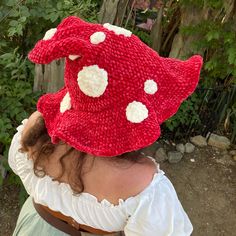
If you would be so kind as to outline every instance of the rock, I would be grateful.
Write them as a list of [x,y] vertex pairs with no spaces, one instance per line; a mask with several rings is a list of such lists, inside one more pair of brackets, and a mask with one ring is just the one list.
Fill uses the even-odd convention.
[[183,155],[181,152],[177,151],[171,151],[169,152],[168,153],[168,161],[171,163],[177,163],[182,159]]
[[157,162],[163,162],[168,159],[166,152],[164,148],[161,148],[157,149],[157,150],[155,154],[155,158]]
[[194,145],[201,147],[207,146],[206,138],[200,135],[196,135],[198,136],[191,137],[190,140]]
[[222,158],[230,160],[229,159],[232,157],[230,155],[226,154],[225,153],[222,157]]
[[223,164],[221,165],[226,165],[226,160],[222,158],[218,158],[220,159],[215,159],[216,163]]
[[221,164],[224,165],[228,166],[229,165],[234,165],[234,163],[231,156],[229,154],[226,154],[222,155],[215,159],[216,162]]
[[188,153],[192,153],[194,151],[195,147],[194,145],[190,143],[186,143],[185,146],[185,152]]
[[222,156],[227,155],[228,155],[228,151],[227,150],[223,150],[221,153],[221,155],[224,155]]
[[234,161],[236,161],[236,155],[234,155],[233,158]]
[[182,153],[183,153],[185,152],[185,148],[184,144],[181,143],[176,145],[176,150]]
[[212,146],[212,150],[216,153],[214,154],[220,154],[220,149],[217,148]]
[[223,136],[220,136],[212,133],[208,135],[211,137],[209,137],[208,144],[214,147],[216,147],[220,149],[228,149],[230,145],[230,141],[227,137]]
[[233,156],[236,156],[236,150],[233,150],[229,151],[229,154]]

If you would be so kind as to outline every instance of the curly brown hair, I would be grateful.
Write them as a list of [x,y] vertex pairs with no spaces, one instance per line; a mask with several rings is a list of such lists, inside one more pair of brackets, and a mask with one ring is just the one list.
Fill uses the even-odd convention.
[[[21,142],[21,147],[19,151],[29,154],[29,158],[33,160],[33,164],[34,174],[38,177],[43,177],[47,174],[44,165],[41,164],[48,161],[58,146],[65,144],[62,142],[58,142],[57,144],[53,144],[49,135],[46,128],[44,120],[42,116],[41,116],[36,119],[34,126],[25,133],[22,137]],[[56,177],[52,179],[58,182],[63,175],[65,171],[65,162],[66,158],[72,155],[76,155],[75,162],[72,169],[68,172],[68,183],[75,194],[78,194],[84,191],[84,187],[83,176],[85,173],[83,167],[87,154],[88,153],[82,152],[77,150],[71,147],[64,153],[63,153],[59,159],[59,161],[61,168],[60,174]],[[127,153],[114,157],[109,157],[109,161],[119,165],[126,162],[133,163],[143,163],[144,159],[139,150],[133,152]],[[29,153],[29,148],[33,148],[33,152]],[[96,157],[94,155],[91,168]]]

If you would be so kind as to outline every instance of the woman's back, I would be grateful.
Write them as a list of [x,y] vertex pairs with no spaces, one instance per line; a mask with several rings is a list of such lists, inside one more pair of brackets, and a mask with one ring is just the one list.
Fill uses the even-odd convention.
[[[105,199],[115,205],[119,204],[119,199],[124,199],[124,200],[141,192],[149,185],[152,180],[154,175],[157,171],[157,166],[151,159],[144,157],[139,157],[139,162],[131,162],[125,159],[125,156],[123,159],[100,157],[95,157],[88,155],[86,155],[83,167],[83,176],[84,192],[88,193],[96,197],[100,201]],[[56,179],[61,170],[61,165],[59,161],[60,155],[68,149],[68,145],[59,145],[57,150],[50,157],[45,163],[45,170],[48,175]],[[69,183],[68,179],[77,162],[78,157],[72,153],[64,160],[65,170],[62,176],[57,180],[60,182]]]
[[[84,186],[84,191],[80,194],[74,194],[70,186],[67,182],[70,178],[70,174],[76,169],[76,161],[81,157],[75,155],[69,156],[64,169],[64,174],[58,182],[54,180],[60,173],[61,164],[57,165],[60,156],[62,150],[58,149],[45,163],[45,169],[46,175],[43,177],[35,176],[32,166],[34,160],[26,153],[19,152],[20,146],[21,134],[23,127],[18,127],[18,132],[14,137],[9,152],[9,164],[14,171],[21,179],[27,191],[31,197],[27,201],[19,218],[19,222],[13,235],[50,235],[54,233],[65,236],[54,230],[50,225],[45,226],[43,219],[39,218],[32,204],[32,197],[37,204],[42,206],[46,206],[54,212],[59,212],[64,216],[70,216],[73,220],[81,225],[87,225],[93,228],[108,232],[113,232],[124,231],[126,236],[142,236],[146,235],[151,236],[161,235],[170,236],[184,236],[189,235],[192,231],[192,226],[179,201],[173,186],[161,170],[149,159],[140,159],[137,163],[126,160],[120,160],[120,157],[108,159],[99,157],[94,158],[90,156],[85,157],[83,178]],[[35,228],[40,229],[36,234]],[[60,155],[56,155],[58,150]]]

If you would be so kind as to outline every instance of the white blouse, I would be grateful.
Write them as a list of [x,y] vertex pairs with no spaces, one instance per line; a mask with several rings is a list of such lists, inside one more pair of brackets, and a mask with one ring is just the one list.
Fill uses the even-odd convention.
[[47,206],[54,211],[58,211],[67,216],[71,217],[79,223],[109,232],[116,231],[124,231],[126,236],[190,236],[193,229],[192,225],[179,200],[172,184],[168,178],[164,175],[164,171],[160,170],[155,174],[151,182],[142,192],[135,196],[124,200],[120,199],[119,204],[115,206],[106,200],[99,202],[96,197],[88,193],[82,193],[78,195],[73,194],[72,190],[68,184],[53,181],[48,175],[42,178],[35,176],[33,169],[33,162],[27,158],[27,154],[19,152],[21,135],[24,126],[27,121],[25,119],[17,129],[18,132],[14,135],[9,152],[9,164],[12,169],[21,179],[29,195],[33,197],[35,202]]

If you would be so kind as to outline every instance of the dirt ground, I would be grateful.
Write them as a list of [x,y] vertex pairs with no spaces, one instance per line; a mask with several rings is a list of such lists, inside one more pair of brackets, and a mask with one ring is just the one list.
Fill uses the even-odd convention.
[[[194,229],[192,236],[234,236],[236,231],[236,186],[235,182],[236,178],[236,162],[231,159],[230,157],[226,158],[217,150],[215,150],[210,147],[204,148],[196,148],[193,154],[185,154],[183,159],[178,164],[170,164],[167,162],[161,164],[161,169],[165,171],[166,174],[172,182],[175,187],[180,200],[184,208],[192,222]],[[19,211],[18,196],[19,190],[13,186],[3,186],[0,190],[0,236],[9,236],[11,235],[15,225]],[[190,161],[194,158],[195,162]]]
[[[222,155],[209,147],[202,149],[198,149],[192,154],[186,154],[183,160],[179,163],[175,164],[163,163],[162,168],[170,179],[175,187],[180,200],[189,217],[192,222],[194,230],[191,236],[232,236],[236,235],[236,188],[235,184],[236,176],[236,167],[235,162],[232,161],[231,157],[227,159],[223,159]],[[195,159],[195,163],[190,161],[191,157]]]

